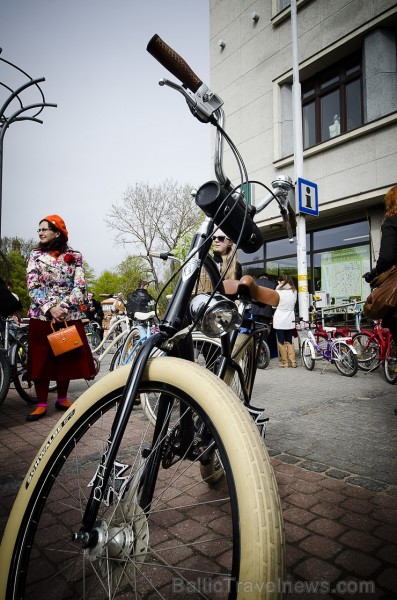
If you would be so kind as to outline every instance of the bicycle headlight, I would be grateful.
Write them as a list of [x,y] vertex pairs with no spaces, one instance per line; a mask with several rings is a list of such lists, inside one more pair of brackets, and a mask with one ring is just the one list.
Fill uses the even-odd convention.
[[199,294],[191,300],[190,307],[191,316],[194,321],[198,320],[198,325],[203,333],[209,337],[219,337],[234,330],[239,328],[242,322],[242,318],[239,314],[235,303],[220,294],[216,294],[209,302],[210,294]]

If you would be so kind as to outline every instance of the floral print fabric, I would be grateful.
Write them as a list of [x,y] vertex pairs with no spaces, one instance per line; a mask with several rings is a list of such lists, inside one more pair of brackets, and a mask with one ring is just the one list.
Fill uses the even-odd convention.
[[27,269],[27,285],[31,302],[28,312],[30,318],[48,321],[52,319],[49,309],[58,305],[69,309],[67,320],[82,319],[81,305],[83,305],[86,287],[85,275],[83,265],[83,259],[81,253],[68,247],[65,252],[56,257],[45,251],[38,249],[33,250],[29,257]]

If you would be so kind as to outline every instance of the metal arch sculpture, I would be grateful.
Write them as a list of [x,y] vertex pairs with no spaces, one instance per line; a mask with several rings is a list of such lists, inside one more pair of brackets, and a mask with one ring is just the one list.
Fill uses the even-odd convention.
[[[44,94],[39,84],[45,81],[45,77],[34,79],[19,67],[0,56],[0,61],[8,65],[26,77],[27,81],[15,89],[8,85],[4,82],[0,81],[0,86],[11,93],[0,108],[0,240],[1,238],[2,212],[2,192],[3,158],[3,146],[4,136],[9,126],[13,123],[27,120],[43,124],[42,120],[38,118],[45,107],[57,107],[56,104],[46,102]],[[38,94],[39,101],[25,106],[21,96],[21,94],[29,88],[35,88]],[[6,114],[7,109],[10,109],[13,102],[17,104],[18,108],[13,112]],[[0,47],[0,55],[2,50]]]

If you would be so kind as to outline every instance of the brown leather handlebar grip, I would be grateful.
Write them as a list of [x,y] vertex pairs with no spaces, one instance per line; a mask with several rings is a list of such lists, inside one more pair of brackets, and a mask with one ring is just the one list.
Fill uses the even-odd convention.
[[147,47],[147,51],[171,73],[176,77],[189,89],[194,93],[196,92],[202,83],[202,81],[194,72],[182,57],[163,41],[161,37],[155,34],[148,43]]

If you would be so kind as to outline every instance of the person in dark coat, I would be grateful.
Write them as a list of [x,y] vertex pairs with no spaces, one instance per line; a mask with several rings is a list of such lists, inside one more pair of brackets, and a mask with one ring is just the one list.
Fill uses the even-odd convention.
[[0,315],[3,317],[8,317],[12,315],[16,317],[18,321],[22,310],[22,305],[20,301],[15,294],[10,291],[8,286],[4,280],[0,277]]
[[101,339],[103,339],[103,329],[102,322],[104,317],[104,313],[100,302],[94,298],[94,293],[90,292],[86,295],[88,300],[87,305],[86,315],[89,320],[96,322],[99,326],[99,334]]
[[[267,325],[271,325],[274,310],[272,306],[253,301],[252,300],[251,313],[255,321],[263,323]],[[270,280],[266,272],[258,276],[258,278],[254,278],[255,283],[263,287],[269,288],[274,290],[276,287],[276,283]]]
[[[397,264],[397,185],[389,190],[385,197],[385,208],[386,206],[385,217],[381,226],[381,241],[378,259],[375,266],[370,273],[365,275],[365,279],[369,283],[377,276],[388,270],[392,266]],[[389,329],[393,337],[394,342],[397,346],[397,307],[392,314],[382,320],[382,326]]]
[[[385,197],[385,217],[381,226],[381,241],[378,259],[375,266],[372,271],[364,276],[368,284],[377,276],[386,271],[394,265],[397,265],[397,185],[389,190]],[[395,345],[397,348],[397,308],[388,316],[382,320],[382,326],[390,330]],[[393,410],[397,416],[397,408]]]
[[155,301],[153,297],[149,294],[148,290],[149,282],[145,280],[139,280],[138,288],[134,291],[127,295],[127,313],[129,317],[133,319],[135,312],[148,312],[149,306],[154,305]]

